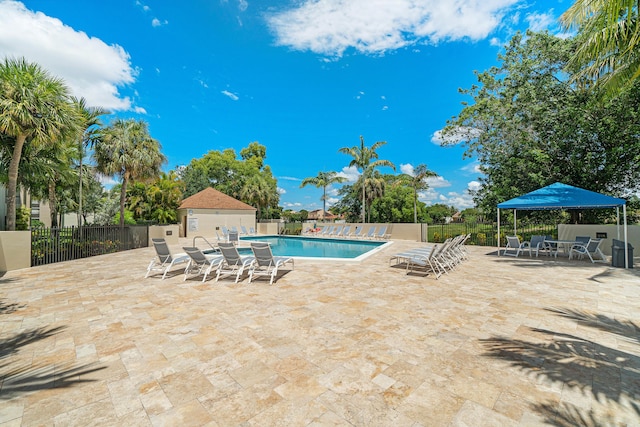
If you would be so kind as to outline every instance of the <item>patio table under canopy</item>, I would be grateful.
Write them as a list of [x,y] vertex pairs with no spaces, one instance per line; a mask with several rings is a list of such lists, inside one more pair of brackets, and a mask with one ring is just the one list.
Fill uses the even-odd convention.
[[[498,232],[498,255],[500,251],[500,209],[514,209],[514,234],[516,231],[516,210],[553,210],[576,209],[593,209],[616,208],[618,220],[618,234],[620,234],[619,229],[620,224],[619,217],[619,209],[622,205],[624,222],[623,232],[624,236],[625,248],[628,247],[628,242],[626,208],[626,200],[609,196],[558,182],[520,196],[498,204],[497,206]],[[625,249],[625,268],[629,267],[628,252]]]

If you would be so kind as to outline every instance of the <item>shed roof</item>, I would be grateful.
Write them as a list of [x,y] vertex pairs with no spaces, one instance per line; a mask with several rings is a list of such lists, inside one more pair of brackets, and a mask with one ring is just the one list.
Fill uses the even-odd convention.
[[625,200],[594,192],[562,183],[557,182],[550,185],[520,196],[498,204],[498,208],[510,209],[533,210],[574,209],[605,208],[615,207],[625,205]]
[[255,212],[256,208],[225,194],[211,187],[205,189],[183,200],[178,209],[206,209],[239,210],[251,210]]

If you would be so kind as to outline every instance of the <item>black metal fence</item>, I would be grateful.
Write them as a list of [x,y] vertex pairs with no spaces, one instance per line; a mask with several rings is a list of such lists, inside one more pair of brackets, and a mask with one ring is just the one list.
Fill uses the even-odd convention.
[[[428,225],[428,241],[435,243],[442,242],[448,238],[463,234],[470,234],[471,236],[467,244],[483,246],[497,246],[498,231],[496,222],[482,223],[477,222],[475,223],[462,222],[460,223],[452,223],[432,224]],[[557,239],[557,224],[550,224],[518,223],[517,228],[517,234],[522,241],[529,240],[532,235],[550,235]],[[513,223],[507,224],[502,222],[500,232],[502,245],[506,245],[506,240],[505,236],[514,234]]]
[[31,242],[31,265],[36,266],[71,260],[144,247],[148,246],[149,229],[147,225],[126,226],[122,227],[116,226],[91,226],[51,228],[38,228],[32,229]]

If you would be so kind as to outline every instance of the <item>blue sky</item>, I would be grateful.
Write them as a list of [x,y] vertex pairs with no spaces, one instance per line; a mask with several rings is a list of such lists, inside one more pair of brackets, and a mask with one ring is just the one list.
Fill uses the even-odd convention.
[[[298,210],[322,208],[322,190],[313,187],[299,188],[301,180],[323,171],[336,171],[353,182],[358,172],[346,167],[351,159],[337,149],[357,145],[361,134],[368,146],[378,141],[388,141],[378,152],[381,158],[392,161],[400,172],[411,173],[413,166],[423,163],[439,175],[419,197],[427,204],[444,203],[462,208],[473,206],[468,190],[478,187],[477,161],[463,158],[461,146],[440,147],[438,133],[447,120],[461,111],[461,101],[470,101],[457,92],[475,83],[474,70],[482,71],[496,64],[497,53],[517,30],[546,29],[559,34],[557,18],[572,3],[560,0],[531,1],[509,0],[193,0],[178,2],[154,0],[114,0],[107,2],[60,0],[0,1],[0,56],[23,56],[65,79],[75,95],[85,97],[90,105],[101,105],[120,117],[142,119],[149,123],[151,135],[159,140],[168,159],[166,171],[185,164],[211,150],[235,149],[237,153],[254,140],[267,147],[267,161],[278,181],[282,207]],[[336,201],[334,187],[329,190],[330,204]]]

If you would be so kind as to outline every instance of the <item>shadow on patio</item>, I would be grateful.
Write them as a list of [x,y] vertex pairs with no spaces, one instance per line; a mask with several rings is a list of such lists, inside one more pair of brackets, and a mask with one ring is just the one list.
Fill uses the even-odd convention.
[[[64,326],[57,327],[41,328],[27,330],[6,338],[0,338],[0,400],[9,400],[20,394],[44,389],[61,388],[71,387],[75,384],[93,381],[89,379],[84,379],[81,377],[106,368],[91,364],[77,366],[54,364],[39,364],[35,359],[32,364],[29,356],[22,359],[19,354],[22,348],[54,336],[65,330]],[[10,314],[26,307],[16,303],[9,303],[4,300],[0,300],[0,314]]]
[[[542,416],[548,424],[565,427],[579,425],[589,426],[618,425],[623,420],[632,425],[640,423],[640,357],[630,352],[606,346],[576,335],[535,328],[529,328],[532,335],[539,338],[538,342],[497,337],[480,341],[487,350],[484,356],[501,360],[518,369],[541,380],[563,385],[561,403],[558,410],[557,402],[542,402],[531,404],[532,409]],[[548,312],[576,321],[579,326],[596,329],[614,334],[616,339],[624,341],[622,348],[637,347],[629,350],[640,353],[640,327],[632,321],[614,319],[604,315],[551,307]],[[591,404],[585,404],[580,396],[586,397]],[[577,396],[578,405],[571,402]]]

